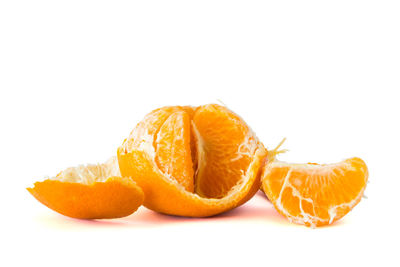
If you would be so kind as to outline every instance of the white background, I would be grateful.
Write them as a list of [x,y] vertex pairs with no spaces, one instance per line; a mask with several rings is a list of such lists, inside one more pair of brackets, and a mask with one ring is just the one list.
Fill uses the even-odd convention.
[[[284,265],[309,266],[359,266],[366,264],[385,266],[399,266],[399,151],[400,34],[400,1],[307,1],[191,1],[88,1],[84,0],[56,1],[37,1],[1,0],[0,5],[0,24],[1,208],[1,266],[141,266],[181,265],[190,266],[280,266]],[[59,215],[37,202],[24,188],[67,167],[85,163],[101,162],[116,153],[117,148],[139,120],[151,110],[164,105],[200,105],[219,100],[244,118],[267,147],[272,148],[284,137],[288,139],[284,146],[291,151],[279,158],[286,161],[330,163],[354,156],[362,157],[369,167],[370,179],[365,199],[342,220],[329,227],[313,229],[287,223],[260,194],[238,209],[217,217],[205,219],[191,219],[159,215],[141,207],[137,213],[123,219],[103,221],[79,221]]]

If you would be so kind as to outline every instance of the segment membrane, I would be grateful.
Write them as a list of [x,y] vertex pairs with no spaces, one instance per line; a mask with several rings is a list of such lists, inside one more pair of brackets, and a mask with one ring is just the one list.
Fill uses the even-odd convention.
[[155,160],[160,170],[171,179],[175,180],[184,187],[187,191],[192,192],[194,187],[193,179],[194,173],[191,153],[190,130],[190,119],[188,114],[183,111],[178,111],[170,115],[161,127],[155,139],[155,147],[156,155]]

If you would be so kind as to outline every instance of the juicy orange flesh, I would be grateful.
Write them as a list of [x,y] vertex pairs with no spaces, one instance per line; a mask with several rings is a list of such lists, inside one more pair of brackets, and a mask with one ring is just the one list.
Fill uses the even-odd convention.
[[281,213],[292,218],[301,220],[307,225],[317,225],[330,223],[346,214],[356,203],[359,199],[366,185],[368,174],[365,163],[360,159],[354,158],[345,161],[341,164],[325,165],[307,164],[306,166],[274,163],[268,169],[267,174],[263,179],[263,189]]
[[201,148],[204,152],[197,174],[195,178],[196,192],[201,196],[206,197],[221,198],[235,185],[240,181],[252,159],[252,151],[246,146],[241,144],[245,142],[251,142],[256,140],[244,140],[250,131],[248,127],[242,123],[239,117],[231,112],[227,111],[224,107],[211,105],[197,110],[194,116],[193,121],[201,140],[202,147]]
[[[222,198],[237,184],[241,181],[252,159],[254,152],[259,145],[251,133],[247,125],[235,114],[226,108],[218,105],[207,105],[196,108],[188,107],[168,107],[156,110],[147,115],[145,119],[138,124],[131,135],[144,136],[153,136],[153,145],[155,152],[155,162],[160,171],[183,186],[186,190],[207,198]],[[128,138],[126,147],[140,147],[140,138]]]
[[158,133],[155,145],[156,153],[156,163],[161,171],[173,177],[179,183],[184,186],[187,191],[193,192],[194,188],[194,183],[193,178],[194,172],[191,152],[190,133],[191,135],[190,126],[190,119],[188,114],[183,111],[179,111],[170,115],[161,127]]

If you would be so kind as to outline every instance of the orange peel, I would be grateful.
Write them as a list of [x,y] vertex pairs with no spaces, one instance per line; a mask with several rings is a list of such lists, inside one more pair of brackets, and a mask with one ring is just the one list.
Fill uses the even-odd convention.
[[143,192],[132,179],[120,176],[116,156],[103,164],[90,165],[68,168],[52,178],[40,182],[36,182],[32,188],[26,188],[37,200],[49,208],[63,215],[75,218],[84,219],[106,219],[123,217],[131,214],[137,210],[142,204],[144,200],[144,196]]

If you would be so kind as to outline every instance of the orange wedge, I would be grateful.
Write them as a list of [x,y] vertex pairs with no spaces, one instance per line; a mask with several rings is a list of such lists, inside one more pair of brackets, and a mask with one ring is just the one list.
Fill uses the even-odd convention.
[[117,160],[114,156],[104,164],[81,166],[66,169],[53,178],[44,180],[43,182],[36,182],[33,188],[27,188],[30,193],[40,202],[55,211],[66,216],[83,219],[93,219],[116,218],[127,216],[135,212],[138,208],[143,203],[144,197],[143,191],[129,178],[120,176]]
[[260,185],[260,173],[267,155],[267,151],[244,121],[237,115],[225,107],[214,104],[197,107],[164,107],[153,111],[146,116],[134,129],[118,150],[118,160],[122,176],[130,177],[144,190],[145,196],[144,205],[150,209],[166,214],[195,217],[211,216],[234,208],[244,203],[256,193]]
[[262,177],[262,189],[278,211],[292,222],[312,227],[326,225],[330,224],[338,220],[348,213],[353,207],[359,203],[366,187],[368,176],[368,172],[366,164],[359,158],[351,158],[335,164],[323,164],[321,165],[313,163],[305,164],[292,164],[276,161],[266,165]]

